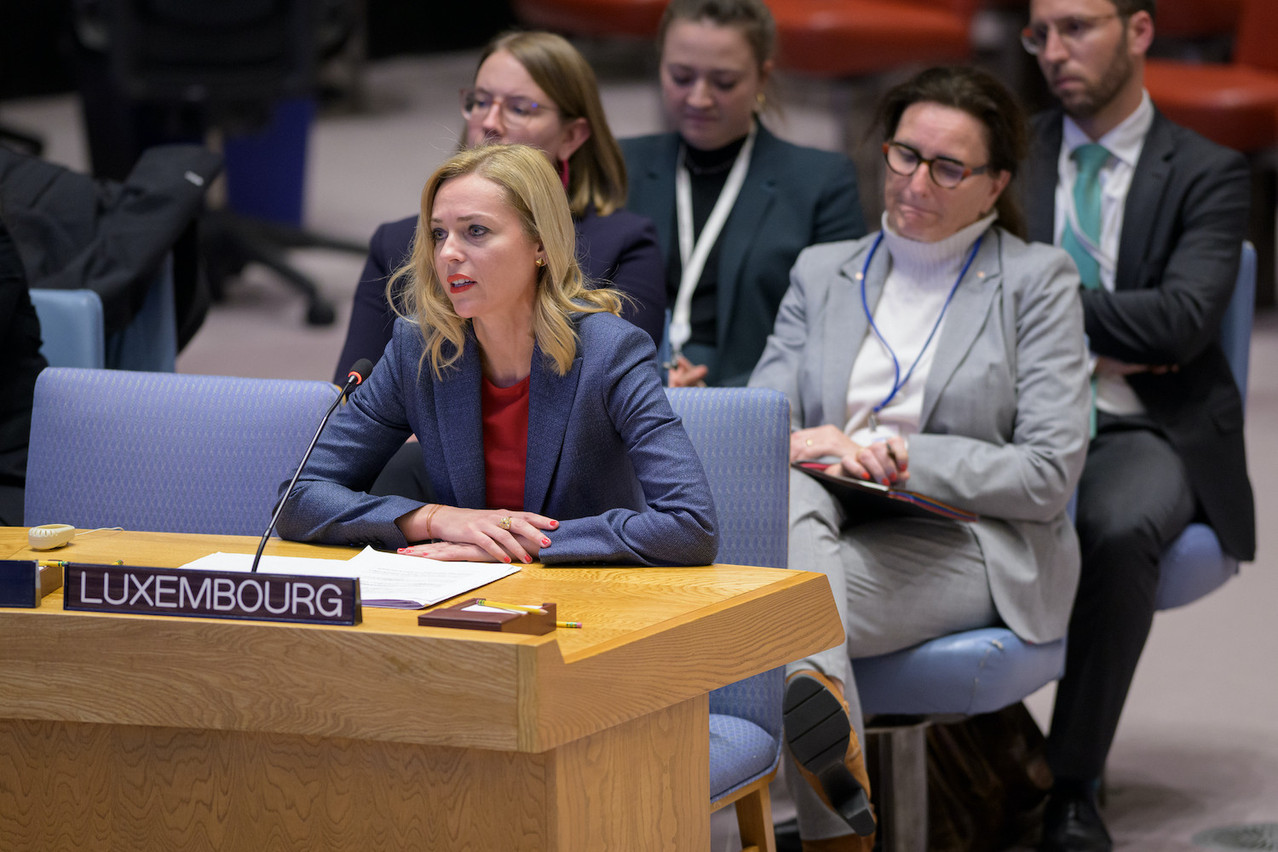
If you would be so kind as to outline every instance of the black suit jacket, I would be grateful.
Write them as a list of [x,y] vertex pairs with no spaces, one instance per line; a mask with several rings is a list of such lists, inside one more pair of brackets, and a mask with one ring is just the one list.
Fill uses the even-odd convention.
[[[706,380],[712,385],[744,385],[761,356],[789,282],[790,271],[800,251],[808,245],[856,238],[865,234],[854,164],[844,155],[798,146],[781,140],[760,125],[745,182],[721,234],[716,318],[718,361]],[[670,253],[678,250],[675,227],[675,173],[680,141],[676,132],[620,140],[630,181],[628,208],[653,219],[668,269]]]
[[[1155,113],[1127,196],[1113,293],[1103,289],[1083,291],[1085,327],[1092,352],[1136,364],[1178,364],[1179,370],[1164,375],[1138,374],[1128,378],[1131,386],[1184,461],[1198,503],[1229,554],[1244,561],[1254,558],[1255,516],[1253,495],[1246,469],[1241,396],[1219,341],[1220,324],[1234,288],[1248,214],[1250,173],[1244,158]],[[1051,243],[1055,232],[1055,193],[1063,114],[1057,109],[1034,117],[1033,147],[1025,176],[1030,239]]]
[[[186,227],[202,210],[206,190],[222,168],[222,156],[196,145],[163,145],[146,149],[124,183],[95,179],[38,158],[21,155],[0,146],[0,200],[30,288],[70,289],[87,288],[96,291],[103,300],[105,330],[109,334],[125,327],[141,307],[157,270]],[[178,291],[196,286],[194,281],[177,281]],[[191,318],[179,316],[179,326]]]

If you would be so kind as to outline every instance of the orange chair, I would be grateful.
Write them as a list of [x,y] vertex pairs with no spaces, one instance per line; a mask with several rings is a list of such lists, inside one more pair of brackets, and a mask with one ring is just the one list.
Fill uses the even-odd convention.
[[1253,156],[1252,210],[1248,236],[1256,246],[1259,258],[1256,303],[1261,306],[1274,305],[1277,258],[1274,236],[1276,206],[1278,202],[1273,165],[1265,158],[1254,156],[1278,147],[1278,53],[1271,45],[1272,34],[1278,31],[1278,3],[1273,0],[1241,0],[1232,62],[1225,64],[1205,64],[1158,59],[1146,60],[1145,84],[1154,102],[1167,117],[1217,142]]
[[1263,151],[1278,144],[1278,52],[1273,49],[1271,38],[1278,29],[1278,4],[1271,0],[1241,0],[1233,62],[1228,64],[1204,64],[1155,59],[1147,60],[1145,84],[1158,108],[1174,121],[1189,127],[1219,143],[1244,152]]
[[1243,0],[1158,0],[1156,15],[1156,28],[1159,35],[1180,38],[1195,38],[1230,35],[1237,30]]
[[645,38],[654,37],[668,0],[513,0],[512,7],[519,20],[527,26],[578,36],[605,38],[622,36]]
[[889,71],[903,66],[967,61],[971,53],[970,24],[977,0],[768,0],[777,24],[779,47],[778,64],[785,69],[828,78],[848,78]]

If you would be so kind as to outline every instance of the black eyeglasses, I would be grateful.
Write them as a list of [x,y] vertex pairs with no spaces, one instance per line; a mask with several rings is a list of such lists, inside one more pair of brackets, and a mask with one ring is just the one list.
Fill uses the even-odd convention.
[[500,96],[482,90],[464,89],[460,91],[460,103],[463,116],[468,119],[485,116],[495,105],[500,107],[503,120],[507,125],[520,126],[526,123],[543,110],[557,110],[553,105],[540,103],[524,96]]
[[1055,29],[1059,39],[1069,50],[1086,40],[1103,22],[1120,16],[1115,12],[1107,15],[1091,16],[1066,16],[1055,21],[1034,23],[1024,28],[1021,33],[1021,41],[1024,48],[1031,55],[1038,55],[1046,46],[1051,30]]
[[884,160],[891,171],[902,176],[912,176],[921,164],[928,166],[931,179],[937,186],[949,189],[955,188],[969,177],[987,172],[989,168],[988,164],[980,167],[969,167],[959,161],[947,157],[924,158],[918,150],[903,143],[892,141],[883,143]]

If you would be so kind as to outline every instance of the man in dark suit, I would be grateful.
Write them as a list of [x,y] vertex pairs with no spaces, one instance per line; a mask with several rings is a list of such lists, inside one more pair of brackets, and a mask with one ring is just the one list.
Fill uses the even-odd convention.
[[1076,524],[1082,551],[1082,576],[1070,623],[1066,672],[1059,686],[1047,750],[1057,780],[1045,814],[1042,850],[1110,850],[1112,844],[1096,806],[1095,792],[1153,615],[1160,554],[1189,522],[1203,518],[1214,528],[1225,551],[1243,561],[1254,557],[1254,502],[1245,464],[1241,397],[1218,340],[1221,320],[1231,296],[1247,221],[1249,173],[1244,158],[1170,122],[1155,109],[1143,87],[1144,57],[1154,34],[1154,0],[1032,0],[1030,23],[1022,36],[1061,106],[1037,117],[1026,185],[1030,238],[1062,245],[1075,256],[1084,284],[1085,327],[1094,361],[1095,432],[1079,488]]

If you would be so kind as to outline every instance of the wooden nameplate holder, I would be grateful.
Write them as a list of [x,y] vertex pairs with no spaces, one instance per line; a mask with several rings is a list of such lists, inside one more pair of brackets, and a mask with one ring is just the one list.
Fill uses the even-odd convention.
[[506,611],[470,611],[466,608],[477,605],[481,598],[472,598],[453,606],[424,613],[418,616],[419,626],[450,627],[535,635],[543,635],[556,630],[556,603],[540,603],[546,613]]

